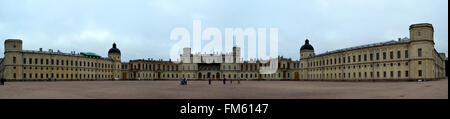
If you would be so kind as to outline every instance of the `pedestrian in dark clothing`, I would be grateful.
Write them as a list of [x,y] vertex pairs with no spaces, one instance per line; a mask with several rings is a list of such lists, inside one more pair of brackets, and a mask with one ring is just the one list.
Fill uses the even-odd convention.
[[209,85],[211,85],[211,78],[208,79]]
[[5,79],[3,78],[0,79],[1,80],[0,83],[2,85],[4,85]]
[[226,84],[226,78],[223,79],[223,84]]

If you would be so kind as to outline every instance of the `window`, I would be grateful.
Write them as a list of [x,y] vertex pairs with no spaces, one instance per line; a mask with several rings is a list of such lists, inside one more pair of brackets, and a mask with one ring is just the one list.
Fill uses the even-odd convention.
[[393,53],[393,51],[391,51],[390,54],[390,59],[393,59],[394,58]]
[[16,61],[16,57],[13,57],[13,62],[15,65]]
[[376,60],[379,60],[379,53],[376,53]]
[[393,71],[390,71],[390,77],[394,77],[394,75]]
[[383,52],[383,59],[386,59],[386,52]]
[[367,61],[367,54],[364,54],[364,61]]
[[421,77],[422,75],[422,70],[419,70],[418,72],[418,76]]
[[358,62],[362,61],[361,60],[361,55],[358,55]]
[[26,58],[23,59],[23,64],[26,64]]
[[401,75],[401,71],[398,71],[398,76],[400,79]]
[[405,50],[405,58],[409,58],[409,55],[408,50]]
[[353,58],[353,62],[356,62],[356,56],[354,54]]
[[32,58],[29,58],[29,64],[32,64]]
[[370,57],[370,61],[373,61],[373,54],[371,52]]
[[418,50],[418,57],[421,57],[422,55],[422,49],[420,47]]
[[410,72],[406,71],[405,72],[405,77],[409,77],[409,74],[408,73]]
[[421,65],[422,63],[422,61],[418,61],[418,64]]
[[397,58],[400,59],[401,57],[401,51],[397,51]]
[[383,76],[386,77],[386,72],[383,72]]

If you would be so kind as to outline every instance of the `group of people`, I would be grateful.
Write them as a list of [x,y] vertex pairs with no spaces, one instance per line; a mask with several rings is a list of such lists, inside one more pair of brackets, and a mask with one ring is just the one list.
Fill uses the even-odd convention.
[[[224,78],[223,80],[223,84],[226,84],[226,80],[228,79]],[[237,79],[238,83],[239,85],[240,83],[240,79]],[[232,84],[233,79],[232,81],[230,78],[230,84]],[[211,79],[210,78],[210,80],[211,80]],[[211,85],[211,82],[210,83]]]
[[[210,86],[211,84],[212,79],[210,78],[208,80]],[[226,78],[223,79],[223,84],[226,84]],[[238,80],[238,84],[240,84],[240,80],[238,78],[237,82]],[[232,81],[230,78],[230,84],[232,84],[233,79]]]
[[[185,79],[181,80],[180,85],[187,85],[188,79],[187,78],[183,78]],[[211,85],[212,81],[211,77],[210,79],[209,77],[208,80],[209,85]],[[226,80],[228,79],[224,78],[223,80],[223,84],[226,84]],[[240,79],[237,79],[238,83],[239,85],[240,83]],[[232,84],[233,80],[230,79],[230,84]]]

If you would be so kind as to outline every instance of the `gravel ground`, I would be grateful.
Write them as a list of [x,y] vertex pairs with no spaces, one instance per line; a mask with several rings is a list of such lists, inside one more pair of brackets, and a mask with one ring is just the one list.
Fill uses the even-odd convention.
[[6,82],[6,86],[0,86],[0,99],[448,99],[448,78],[436,81],[416,82],[334,82],[312,81],[242,81],[239,85],[235,80],[231,85],[229,81],[225,85],[220,81],[214,81],[209,86],[207,81],[189,81],[187,85],[179,85],[179,81],[76,81],[38,82]]

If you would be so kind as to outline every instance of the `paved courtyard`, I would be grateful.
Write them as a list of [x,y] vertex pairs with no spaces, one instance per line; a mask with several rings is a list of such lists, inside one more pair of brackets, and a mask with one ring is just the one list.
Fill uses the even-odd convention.
[[179,85],[179,81],[76,81],[38,82],[6,82],[6,86],[0,86],[0,99],[101,99],[224,99],[318,99],[391,99],[420,99],[424,98],[441,99],[448,99],[448,79],[442,79],[444,80],[420,82],[331,82],[309,81],[242,81],[239,85],[235,80],[231,85],[229,81],[225,85],[220,81],[213,81],[213,85],[208,85],[208,81],[189,81],[189,85]]

